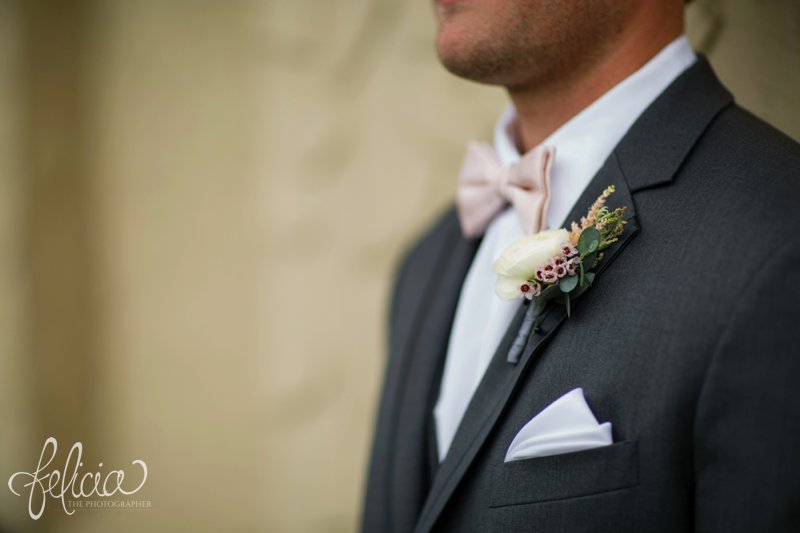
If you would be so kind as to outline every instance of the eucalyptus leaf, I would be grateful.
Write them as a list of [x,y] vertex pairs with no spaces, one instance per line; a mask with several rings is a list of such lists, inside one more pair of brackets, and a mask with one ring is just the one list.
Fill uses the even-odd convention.
[[600,245],[601,237],[600,233],[593,225],[592,227],[587,228],[581,233],[578,244],[578,248],[581,258],[596,251]]
[[579,276],[571,276],[562,278],[559,284],[560,290],[564,293],[568,293],[574,290],[578,286],[579,280]]
[[597,253],[596,251],[586,255],[585,257],[581,259],[581,263],[587,272],[591,270],[596,266],[597,262]]
[[574,300],[580,296],[591,286],[593,281],[595,277],[595,273],[586,273],[585,276],[584,283],[579,285],[575,290],[570,293],[571,298]]
[[537,304],[542,305],[550,300],[561,294],[561,292],[558,285],[551,285],[544,289],[537,298]]
[[579,297],[591,286],[590,283],[587,283],[583,285],[579,285],[570,295],[571,299],[576,299]]

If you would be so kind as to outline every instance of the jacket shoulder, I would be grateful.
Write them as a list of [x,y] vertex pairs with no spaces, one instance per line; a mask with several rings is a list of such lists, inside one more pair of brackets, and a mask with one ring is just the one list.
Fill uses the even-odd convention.
[[768,225],[800,221],[800,144],[738,105],[732,105],[718,115],[700,139],[686,162],[686,172],[681,173],[681,178],[696,180],[696,190],[705,192],[704,197],[711,203],[746,206],[741,213],[769,215],[749,217],[747,221],[759,226],[759,219]]
[[699,148],[707,152],[714,152],[725,156],[732,171],[746,173],[754,179],[767,180],[789,177],[795,188],[800,184],[800,144],[742,107],[734,104],[722,112],[712,123],[701,139]]

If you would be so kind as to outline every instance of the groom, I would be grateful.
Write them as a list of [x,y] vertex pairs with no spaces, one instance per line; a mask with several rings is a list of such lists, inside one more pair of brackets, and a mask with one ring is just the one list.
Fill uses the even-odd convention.
[[[696,57],[683,36],[683,0],[436,0],[438,56],[449,71],[474,81],[505,86],[512,103],[498,120],[493,147],[471,143],[459,178],[458,203],[408,253],[400,268],[391,306],[389,355],[370,464],[362,527],[365,532],[585,532],[800,532],[800,146],[737,106],[703,57]],[[502,252],[521,237],[576,223],[609,185],[615,188],[607,207],[626,207],[624,233],[604,251],[592,285],[567,308],[555,300],[542,305],[497,285],[496,269],[514,259]]]

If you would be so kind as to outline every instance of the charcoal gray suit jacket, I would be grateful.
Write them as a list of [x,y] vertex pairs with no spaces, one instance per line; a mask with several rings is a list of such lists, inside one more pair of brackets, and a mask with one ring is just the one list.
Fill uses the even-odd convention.
[[[368,533],[448,531],[459,532],[800,532],[800,146],[736,105],[702,57],[644,112],[611,154],[564,222],[578,219],[606,186],[616,185],[610,206],[628,205],[630,219],[622,238],[606,252],[593,286],[573,303],[571,318],[557,302],[547,305],[541,326],[530,332],[519,362],[509,363],[505,357],[523,319],[523,303],[474,395],[444,461],[435,461],[432,415],[452,321],[462,282],[479,243],[462,237],[454,210],[449,211],[409,252],[400,269],[391,306],[389,352],[368,477],[362,527]],[[599,422],[612,422],[614,444],[591,450],[503,463],[506,450],[519,429],[552,401],[580,386]]]

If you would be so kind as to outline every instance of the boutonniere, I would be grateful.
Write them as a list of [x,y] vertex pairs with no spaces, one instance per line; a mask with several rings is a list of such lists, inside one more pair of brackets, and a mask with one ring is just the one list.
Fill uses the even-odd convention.
[[548,301],[553,300],[566,306],[567,315],[570,316],[570,302],[591,286],[595,276],[594,270],[603,257],[602,251],[618,240],[624,229],[626,206],[611,210],[605,205],[608,198],[616,190],[611,185],[601,194],[578,224],[573,222],[570,229],[547,230],[517,240],[504,250],[492,268],[497,275],[496,292],[501,299],[512,299],[521,297],[531,300],[536,299],[536,305],[541,309]]

